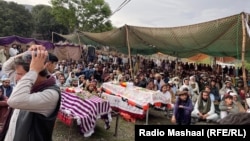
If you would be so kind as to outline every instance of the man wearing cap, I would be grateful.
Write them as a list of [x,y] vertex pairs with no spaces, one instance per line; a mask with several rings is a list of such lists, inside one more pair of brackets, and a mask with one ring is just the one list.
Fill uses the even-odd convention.
[[163,80],[161,75],[158,73],[156,73],[155,75],[154,82],[155,86],[156,84],[157,90],[160,90],[163,85],[165,84],[164,80]]
[[241,98],[240,97],[237,93],[232,92],[228,93],[233,97],[233,102],[238,106],[239,110],[239,112],[246,112],[245,108],[243,107]]
[[27,61],[23,59],[23,53],[17,55],[8,59],[3,65],[3,71],[10,76],[15,77],[17,81],[17,83],[12,92],[11,96],[9,97],[7,102],[10,107],[14,109],[13,114],[12,114],[4,141],[52,141],[52,136],[58,112],[60,107],[61,99],[60,88],[56,84],[55,78],[48,73],[46,69],[46,62],[48,54],[44,46],[38,45],[33,45],[28,49],[32,52],[32,57],[31,62],[27,62]]
[[192,95],[192,100],[194,104],[195,104],[198,98],[200,92],[198,91],[200,90],[199,87],[197,80],[196,82],[196,77],[194,76],[190,76],[189,79],[189,85],[192,89],[193,94]]
[[181,91],[183,91],[186,87],[188,89],[188,93],[191,99],[192,99],[193,93],[193,89],[190,85],[189,80],[189,78],[184,78],[183,81],[183,85],[178,89]]
[[188,93],[188,89],[184,88],[183,91],[181,91],[177,92],[178,97],[174,106],[172,120],[171,118],[171,122],[176,124],[179,125],[190,125],[191,123],[191,113],[193,110],[193,105]]
[[174,82],[170,80],[169,79],[168,84],[170,85],[172,92],[173,90],[174,95],[176,95],[177,89],[177,88]]
[[4,96],[10,97],[10,96],[12,92],[13,88],[10,84],[10,79],[5,77],[1,79],[2,83],[2,86],[1,84],[0,88],[2,88]]
[[229,94],[225,94],[224,96],[224,100],[221,101],[219,105],[220,113],[220,118],[222,119],[228,115],[231,114],[239,113],[239,109],[237,105],[233,102],[233,96]]
[[224,95],[228,93],[230,91],[235,92],[233,93],[237,93],[235,89],[232,85],[232,82],[228,80],[226,80],[224,85],[223,86],[219,91],[219,92],[221,99],[222,99]]
[[177,75],[176,77],[171,78],[171,80],[175,85],[178,90],[180,87],[180,79]]

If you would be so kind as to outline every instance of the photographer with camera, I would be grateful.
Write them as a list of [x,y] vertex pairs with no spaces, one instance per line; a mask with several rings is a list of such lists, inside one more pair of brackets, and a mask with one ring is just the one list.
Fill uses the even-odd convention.
[[56,84],[55,78],[52,76],[50,76],[46,68],[47,63],[48,59],[48,53],[44,47],[40,45],[33,45],[28,49],[29,53],[25,52],[9,58],[3,65],[3,70],[9,77],[13,77],[15,75],[16,86],[14,88],[12,93],[7,102],[10,107],[14,109],[13,113],[11,117],[5,138],[5,141],[52,141],[52,137],[54,126],[56,120],[57,114],[59,110],[61,98],[60,93],[60,88]]

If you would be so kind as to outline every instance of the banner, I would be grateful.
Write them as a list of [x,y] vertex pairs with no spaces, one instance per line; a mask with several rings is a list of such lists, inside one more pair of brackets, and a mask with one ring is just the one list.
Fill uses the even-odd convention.
[[237,125],[239,126],[231,125],[188,125],[184,126],[172,125],[135,125],[135,141],[148,140],[155,140],[159,141],[174,140],[180,139],[198,141],[203,141],[207,140],[212,141],[224,140],[227,139],[241,141],[249,141],[250,139],[250,126],[248,125],[242,126],[244,125]]

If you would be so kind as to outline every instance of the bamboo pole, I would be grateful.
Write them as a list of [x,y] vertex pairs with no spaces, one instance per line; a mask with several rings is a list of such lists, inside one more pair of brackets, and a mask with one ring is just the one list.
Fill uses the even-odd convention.
[[131,73],[131,76],[134,80],[133,71],[132,65],[131,54],[130,46],[129,42],[128,31],[127,25],[125,25],[126,41],[127,46],[128,50],[129,60],[130,69],[129,69]]
[[52,32],[52,43],[54,43],[54,32]]
[[175,71],[175,76],[178,76],[178,65],[179,67],[178,61],[179,57],[178,59],[178,53],[174,54],[176,55],[176,59],[175,63],[176,62],[175,66],[175,70],[174,73]]
[[245,53],[246,37],[246,30],[245,23],[245,19],[244,14],[245,16],[244,11],[241,15],[242,19],[242,35],[243,33],[242,37],[243,35],[242,44],[242,51],[241,53],[242,57],[241,55],[242,66],[242,70],[243,78],[244,88],[247,93],[247,91],[248,89],[246,77],[245,64]]
[[79,38],[79,33],[77,31],[78,40],[78,44],[81,45],[80,36]]
[[81,43],[79,35],[79,33],[77,31],[78,43],[80,47],[79,46],[81,56],[80,59],[83,58],[82,49]]

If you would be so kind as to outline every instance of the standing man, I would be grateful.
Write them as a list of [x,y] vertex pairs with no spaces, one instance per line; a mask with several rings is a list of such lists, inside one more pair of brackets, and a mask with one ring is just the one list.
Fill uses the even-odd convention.
[[5,78],[1,78],[2,84],[0,87],[2,90],[3,88],[3,95],[7,97],[10,97],[11,94],[13,89],[13,86],[9,84],[11,83],[9,78],[3,77]]
[[[54,126],[56,120],[60,105],[61,99],[60,92],[60,88],[56,84],[55,78],[48,73],[46,67],[46,61],[48,53],[43,46],[37,45],[32,45],[29,49],[32,54],[32,58],[30,62],[24,60],[22,55],[26,55],[22,53],[8,59],[3,65],[3,71],[10,76],[16,75],[15,76],[17,84],[14,88],[12,93],[7,102],[10,107],[14,109],[9,125],[9,127],[5,137],[5,141],[52,141],[52,137]],[[37,51],[36,56],[34,51]]]
[[57,56],[52,53],[48,53],[48,57],[49,55],[47,65],[46,67],[49,73],[52,74],[55,72],[55,69],[59,60]]
[[15,44],[13,44],[11,48],[10,46],[9,53],[10,57],[12,57],[18,54],[19,52],[17,48],[17,45]]

